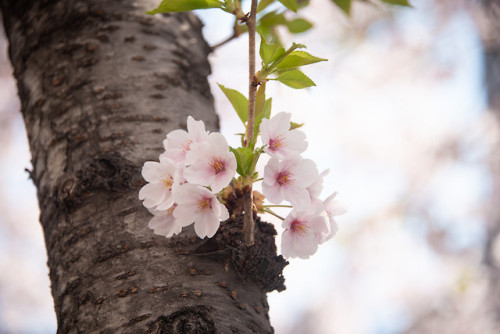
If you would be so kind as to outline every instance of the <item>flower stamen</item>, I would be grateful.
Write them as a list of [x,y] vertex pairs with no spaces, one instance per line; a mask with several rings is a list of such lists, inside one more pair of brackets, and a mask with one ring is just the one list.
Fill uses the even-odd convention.
[[294,174],[288,171],[281,171],[278,175],[276,180],[277,182],[280,186],[284,186],[292,184],[295,182],[295,179],[293,178]]
[[286,145],[286,140],[282,135],[278,135],[278,136],[269,140],[269,146],[268,146],[271,151],[276,151],[280,149],[282,147]]
[[187,139],[184,144],[180,145],[182,146],[182,152],[185,153],[190,150],[190,146],[193,142],[192,140],[188,139]]
[[173,178],[164,174],[164,175],[161,176],[160,181],[163,187],[163,189],[168,188],[166,189],[171,189],[171,188],[173,184]]
[[225,171],[226,170],[224,161],[222,159],[218,158],[214,158],[209,164],[209,165],[213,170],[216,175]]
[[204,197],[198,201],[198,212],[210,211],[212,208],[212,198],[208,197]]
[[290,229],[293,233],[298,235],[302,237],[306,235],[310,228],[303,222],[299,220],[296,220],[291,224]]

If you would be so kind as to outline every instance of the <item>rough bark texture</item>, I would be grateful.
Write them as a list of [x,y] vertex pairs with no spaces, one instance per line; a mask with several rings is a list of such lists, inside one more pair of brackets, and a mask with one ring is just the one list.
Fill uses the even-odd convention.
[[157,159],[162,150],[161,142],[165,133],[177,128],[185,128],[187,114],[203,120],[211,131],[219,127],[206,78],[209,73],[207,55],[209,49],[201,37],[201,23],[191,14],[148,16],[134,1],[70,0],[49,1],[0,0],[16,78],[32,154],[33,169],[31,176],[37,187],[43,228],[45,236],[59,333],[268,333],[273,331],[269,322],[266,292],[284,288],[281,272],[286,262],[276,255],[273,227],[259,221],[257,227],[257,245],[249,250],[239,244],[240,216],[223,225],[214,239],[199,240],[190,227],[170,240],[154,235],[146,226],[150,216],[136,197],[143,183],[139,172],[144,161]]

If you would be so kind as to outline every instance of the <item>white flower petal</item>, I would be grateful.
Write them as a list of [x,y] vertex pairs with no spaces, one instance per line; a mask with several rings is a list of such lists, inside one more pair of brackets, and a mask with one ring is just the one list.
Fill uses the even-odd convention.
[[199,120],[199,121],[194,120],[194,118],[190,116],[188,116],[187,122],[187,126],[188,132],[193,142],[200,142],[204,141],[207,137],[208,133],[205,129],[205,125],[203,121]]
[[306,140],[306,136],[304,132],[296,129],[288,132],[287,137],[287,145],[290,151],[295,151],[296,153],[300,153],[304,152],[307,148],[308,144]]
[[317,251],[318,247],[318,242],[314,233],[307,233],[303,235],[294,234],[293,243],[293,249],[296,256],[305,259],[307,259]]
[[277,175],[279,174],[280,170],[280,163],[278,159],[276,158],[271,158],[264,168],[264,178],[263,183],[270,185],[274,185],[276,182]]
[[161,203],[165,200],[166,194],[161,185],[149,183],[143,186],[139,192],[139,199],[144,200],[143,205],[147,208],[152,208],[157,205]]
[[173,213],[174,217],[176,220],[178,225],[182,227],[188,226],[194,222],[196,218],[196,214],[192,207],[184,205],[179,204],[176,208]]
[[295,185],[303,187],[308,187],[313,184],[318,176],[318,171],[316,165],[312,160],[308,159],[303,159],[296,162],[293,167],[293,173],[296,180]]
[[207,212],[200,215],[195,225],[195,231],[200,238],[204,238],[205,236],[212,237],[217,231],[219,227],[220,223],[218,219],[212,214]]
[[278,185],[269,185],[265,183],[262,183],[262,192],[269,201],[274,204],[278,204],[282,202],[284,198],[281,189]]
[[144,179],[148,182],[153,182],[158,183],[159,180],[163,172],[163,170],[161,164],[157,162],[150,161],[146,161],[143,166],[142,171],[141,173]]
[[221,212],[220,211],[219,220],[222,222],[226,221],[229,217],[229,214],[227,209],[223,204],[219,203]]
[[299,187],[292,185],[294,186],[289,186],[285,188],[282,188],[282,190],[285,200],[289,201],[295,209],[300,211],[308,209],[311,205],[311,199],[308,191],[304,188]]
[[275,134],[279,134],[287,132],[290,128],[291,114],[286,112],[280,112],[270,119],[270,128],[272,128]]
[[170,208],[174,203],[174,200],[171,191],[167,191],[169,192],[165,192],[165,196],[164,196],[162,201],[157,204],[157,210],[166,210]]

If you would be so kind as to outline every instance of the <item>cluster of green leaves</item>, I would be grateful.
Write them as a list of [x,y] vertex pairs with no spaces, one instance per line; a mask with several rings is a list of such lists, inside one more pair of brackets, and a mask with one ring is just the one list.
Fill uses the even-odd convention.
[[272,9],[273,6],[269,7],[277,0],[261,0],[259,3],[257,12],[259,16],[257,24],[257,31],[260,35],[263,38],[269,42],[282,44],[278,32],[278,27],[286,27],[290,33],[295,34],[302,33],[309,30],[314,26],[311,22],[304,18],[296,15],[290,18],[287,14],[291,11],[295,13],[309,4],[309,0],[282,0],[278,1],[285,7],[279,7]]
[[156,14],[174,12],[184,12],[199,9],[208,9],[217,8],[221,9],[226,12],[233,14],[240,17],[242,13],[240,4],[238,0],[223,0],[225,1],[217,0],[163,0],[157,8],[151,11],[146,12],[151,15]]
[[296,49],[305,48],[304,45],[293,43],[291,47],[286,51],[279,43],[267,44],[264,39],[261,39],[260,54],[262,61],[262,69],[257,75],[257,80],[260,82],[268,80],[270,75],[275,75],[278,81],[292,88],[298,89],[315,86],[314,82],[302,72],[298,68],[302,66],[308,65],[327,60],[327,59],[316,57],[304,51],[298,51]]
[[[345,14],[349,16],[351,12],[351,5],[354,0],[332,0]],[[407,7],[411,7],[410,1],[406,0],[379,0],[382,2],[386,3],[386,4],[403,6]],[[358,1],[365,2],[370,2],[370,0],[360,0]]]
[[[263,119],[271,117],[272,98],[266,98],[265,90],[267,82],[271,80],[277,81],[295,89],[300,89],[315,86],[314,82],[298,68],[326,60],[312,55],[302,49],[307,48],[303,45],[294,43],[286,50],[278,34],[278,27],[285,27],[292,33],[302,33],[312,28],[313,24],[301,17],[295,16],[290,18],[290,11],[296,13],[300,9],[308,5],[309,0],[259,0],[257,11],[256,30],[261,38],[259,54],[261,59],[261,69],[254,76],[255,80],[254,84],[259,86],[256,94],[254,128],[254,141],[244,146],[242,133],[242,148],[231,148],[237,160],[237,171],[241,176],[256,178],[254,174],[255,166],[263,148],[255,148],[256,139],[259,134],[260,125]],[[234,35],[238,36],[247,30],[243,24],[249,16],[242,11],[240,0],[163,0],[158,7],[147,13],[151,14],[188,11],[198,9],[218,8],[235,16]],[[247,126],[249,102],[246,96],[236,90],[219,85],[221,89],[230,102],[245,127]],[[331,0],[348,15],[350,14],[352,0]],[[405,6],[410,6],[408,0],[379,0],[389,4]],[[291,123],[291,128],[297,128],[302,124]],[[358,0],[366,2],[370,0]]]

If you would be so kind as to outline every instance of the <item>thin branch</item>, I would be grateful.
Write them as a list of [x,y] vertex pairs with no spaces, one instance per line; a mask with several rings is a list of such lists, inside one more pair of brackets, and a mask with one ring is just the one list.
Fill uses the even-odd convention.
[[256,54],[255,50],[256,28],[256,20],[257,4],[257,0],[252,0],[251,7],[250,15],[246,21],[248,27],[249,41],[249,76],[248,117],[247,127],[245,137],[245,146],[249,145],[253,142],[254,130],[255,109],[256,93],[258,84],[255,77],[256,69]]
[[211,52],[215,51],[218,48],[222,46],[239,37],[239,35],[235,33],[234,32],[231,36],[222,41],[218,43],[213,46],[209,47],[211,48]]
[[[248,27],[249,41],[249,97],[248,120],[244,143],[244,146],[248,147],[253,145],[255,110],[255,105],[257,85],[255,78],[256,69],[255,68],[256,64],[255,55],[256,15],[257,9],[257,0],[252,0],[250,14],[246,22]],[[247,177],[244,181],[243,194],[243,207],[244,211],[243,228],[243,237],[245,246],[250,246],[254,245],[254,231],[255,223],[253,217],[253,206],[252,185],[253,181],[251,177]]]
[[264,209],[263,211],[272,215],[284,221],[286,219],[280,216],[268,209]]

